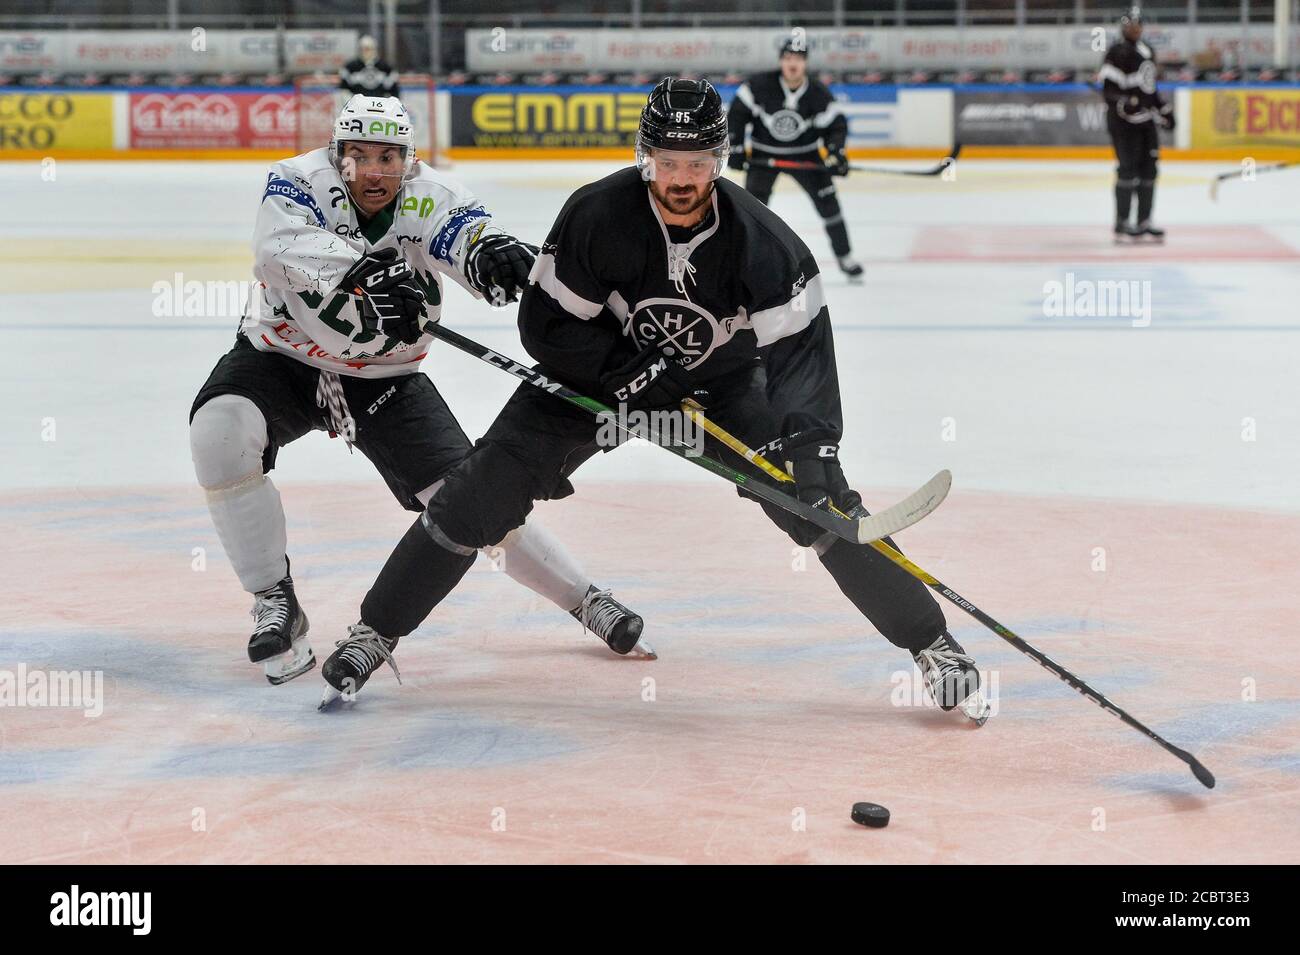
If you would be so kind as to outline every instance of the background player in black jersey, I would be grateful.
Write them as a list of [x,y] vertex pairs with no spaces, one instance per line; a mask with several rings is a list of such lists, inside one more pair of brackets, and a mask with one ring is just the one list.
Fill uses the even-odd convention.
[[[1152,226],[1151,219],[1159,153],[1158,128],[1173,130],[1175,122],[1173,105],[1166,102],[1157,89],[1157,69],[1152,49],[1142,41],[1143,21],[1141,10],[1135,6],[1120,19],[1122,38],[1110,47],[1098,75],[1103,84],[1103,94],[1108,105],[1108,128],[1118,162],[1115,190],[1116,216],[1114,230],[1116,238],[1149,236],[1158,240],[1164,238],[1164,230]],[[1132,201],[1135,191],[1137,196],[1137,224],[1130,223]]]
[[389,62],[380,59],[378,45],[375,39],[369,36],[362,36],[358,44],[358,56],[339,69],[339,88],[354,94],[385,97],[400,97],[401,93],[398,75]]
[[[760,163],[776,159],[820,163],[819,141],[826,149],[825,169],[785,171],[808,193],[824,223],[833,250],[842,271],[851,278],[861,277],[864,268],[851,256],[851,246],[832,176],[845,176],[849,170],[845,152],[848,124],[827,86],[807,74],[807,46],[802,38],[787,39],[781,50],[780,69],[754,75],[739,86],[728,113],[730,136],[729,165],[736,170],[747,170],[746,189],[766,205],[780,171]],[[747,128],[750,132],[750,155],[747,159],[744,146]]]
[[[849,487],[838,460],[842,415],[830,319],[815,258],[788,225],[739,186],[720,177],[730,148],[720,96],[706,81],[664,79],[651,94],[641,117],[635,164],[580,189],[565,203],[537,259],[518,310],[522,340],[545,376],[620,406],[620,410],[677,409],[686,396],[705,404],[712,419],[751,446],[782,457],[802,502],[861,515],[861,497]],[[361,606],[361,622],[351,630],[381,640],[388,651],[419,625],[474,561],[477,548],[499,540],[524,521],[536,500],[564,497],[574,491],[568,478],[599,449],[595,417],[528,384],[522,384],[469,456],[453,470],[393,553]],[[974,663],[947,631],[944,616],[925,586],[871,548],[848,542],[765,502],[767,516],[802,546],[812,546],[842,591],[889,641],[911,652],[943,709],[962,708],[979,722],[986,715]],[[331,696],[361,686],[379,664],[360,669],[348,663],[345,640],[323,668]],[[711,444],[706,449],[768,481],[762,473]]]

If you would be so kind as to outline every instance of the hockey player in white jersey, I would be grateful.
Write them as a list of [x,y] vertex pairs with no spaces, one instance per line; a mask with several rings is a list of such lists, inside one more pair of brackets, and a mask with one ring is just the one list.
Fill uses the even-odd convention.
[[[306,637],[309,622],[295,594],[287,553],[287,533],[280,496],[269,476],[279,448],[313,430],[327,430],[369,457],[403,507],[421,512],[447,474],[472,448],[442,397],[419,366],[433,340],[427,329],[440,319],[443,275],[498,306],[516,301],[538,251],[500,229],[488,209],[463,185],[417,160],[408,114],[398,99],[356,95],[339,114],[329,146],[277,163],[269,174],[254,230],[255,286],[232,349],[222,357],[192,403],[190,430],[192,459],[219,537],[241,584],[254,598],[249,660],[263,664],[268,681],[278,685],[311,669],[316,661]],[[555,538],[534,519],[497,543],[507,574],[568,611],[618,653],[654,658],[652,649],[639,641],[643,621],[591,581]],[[380,652],[354,639],[348,652]]]

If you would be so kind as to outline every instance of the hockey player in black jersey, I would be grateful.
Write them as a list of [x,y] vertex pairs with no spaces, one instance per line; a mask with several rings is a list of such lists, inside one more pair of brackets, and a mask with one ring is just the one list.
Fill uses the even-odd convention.
[[[809,196],[822,219],[840,269],[853,280],[863,275],[863,267],[852,258],[850,241],[832,176],[845,176],[849,170],[845,150],[848,124],[827,86],[807,75],[807,46],[800,37],[787,40],[781,49],[780,69],[753,75],[738,87],[727,116],[730,135],[729,165],[736,170],[747,170],[746,189],[766,205],[780,170],[762,164],[774,160],[822,163],[819,142],[826,147],[825,169],[787,171]],[[747,158],[744,146],[747,128],[750,132],[750,154]]]
[[[1156,240],[1164,239],[1164,230],[1154,227],[1151,221],[1159,153],[1158,128],[1173,130],[1175,122],[1173,106],[1165,101],[1156,86],[1157,69],[1152,49],[1142,41],[1143,21],[1140,8],[1134,7],[1120,19],[1122,38],[1109,48],[1099,74],[1108,108],[1108,128],[1118,162],[1115,190],[1116,217],[1114,231],[1117,240],[1147,236]],[[1130,220],[1132,202],[1135,192],[1137,197],[1136,226]]]
[[[849,487],[837,457],[843,423],[831,327],[817,264],[807,247],[781,219],[739,186],[721,177],[730,147],[719,94],[705,81],[666,79],[653,90],[640,120],[635,164],[582,188],[568,199],[541,250],[518,309],[522,341],[544,375],[626,410],[680,409],[689,396],[706,406],[709,417],[746,443],[782,457],[801,501],[862,516],[860,496]],[[477,548],[498,540],[525,521],[536,499],[559,499],[573,492],[569,477],[598,450],[599,424],[591,415],[526,383],[520,386],[474,450],[450,475],[397,547],[362,603],[359,631],[380,635],[388,650],[418,626],[471,565]],[[813,548],[842,591],[889,641],[911,653],[943,709],[961,708],[979,722],[986,715],[975,664],[947,631],[943,614],[925,586],[869,547],[848,542],[765,502],[767,516],[802,546]],[[360,669],[339,658],[347,643],[322,670],[333,691],[360,686],[383,661],[377,655]],[[705,448],[763,480],[771,480],[718,446]]]
[[400,97],[400,85],[397,73],[389,63],[379,58],[378,44],[372,37],[362,36],[358,44],[358,57],[348,61],[340,70],[338,87],[354,94],[385,97]]

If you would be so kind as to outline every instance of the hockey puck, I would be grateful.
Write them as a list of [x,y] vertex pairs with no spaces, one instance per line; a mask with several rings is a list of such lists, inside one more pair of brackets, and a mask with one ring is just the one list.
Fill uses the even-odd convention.
[[870,828],[882,828],[888,825],[890,817],[889,810],[882,806],[867,802],[859,802],[852,805],[851,817],[854,822]]

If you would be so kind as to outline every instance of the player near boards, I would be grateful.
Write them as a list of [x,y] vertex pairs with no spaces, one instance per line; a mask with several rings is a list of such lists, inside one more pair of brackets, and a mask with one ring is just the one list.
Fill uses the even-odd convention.
[[[727,120],[718,94],[707,81],[665,79],[652,91],[640,118],[635,164],[577,190],[563,206],[540,253],[519,304],[520,336],[542,375],[619,407],[619,414],[657,410],[679,414],[687,396],[704,405],[710,418],[748,444],[782,456],[802,502],[862,516],[860,495],[850,489],[837,457],[843,422],[830,319],[815,258],[791,228],[739,185],[721,177],[729,151]],[[451,473],[399,544],[363,601],[356,633],[377,632],[390,650],[421,623],[474,562],[476,552],[522,525],[536,501],[572,494],[569,478],[582,463],[601,450],[603,426],[591,415],[527,383],[520,386],[470,455]],[[947,631],[943,613],[924,585],[868,546],[848,542],[765,502],[767,516],[801,546],[812,547],[845,595],[891,643],[912,653],[942,707],[983,704],[976,665]],[[347,667],[343,648],[324,667],[327,700],[345,684],[359,688],[372,673]],[[737,463],[757,480],[771,479],[718,446],[706,444],[706,452]],[[645,546],[654,547],[655,532],[647,529]]]
[[[517,299],[537,252],[500,228],[484,205],[460,183],[416,160],[409,116],[397,98],[352,97],[337,119],[330,145],[275,164],[267,179],[254,230],[254,288],[233,347],[220,359],[193,402],[189,425],[193,463],[221,543],[244,589],[255,597],[248,657],[277,685],[308,671],[315,663],[307,638],[308,622],[290,577],[285,517],[279,493],[269,476],[280,448],[315,430],[342,436],[372,462],[401,506],[420,513],[445,475],[469,453],[471,445],[434,383],[418,369],[433,339],[426,329],[440,318],[444,274],[476,296],[503,303]],[[582,569],[546,529],[533,520],[494,541],[507,574],[570,612],[619,653],[636,647],[643,621],[589,581]],[[338,519],[348,521],[347,501],[338,501]],[[364,657],[368,646],[359,640],[352,651]],[[418,589],[440,586],[432,581],[414,584]]]
[[[746,189],[766,205],[778,175],[785,171],[807,192],[821,218],[840,268],[851,280],[862,277],[863,267],[852,258],[850,242],[833,177],[847,175],[849,168],[845,153],[848,125],[828,86],[807,75],[807,44],[802,37],[790,37],[781,48],[780,69],[753,75],[738,87],[728,112],[730,143],[729,165],[736,170],[747,170]],[[822,164],[819,142],[826,147],[825,168],[805,170],[780,170],[763,164],[777,159]],[[750,133],[750,153],[747,158],[744,147],[747,129]]]
[[[1116,214],[1114,232],[1117,239],[1147,236],[1158,241],[1164,238],[1164,230],[1155,227],[1151,222],[1159,154],[1158,129],[1174,130],[1174,107],[1165,101],[1157,88],[1157,67],[1152,49],[1142,41],[1143,19],[1140,8],[1135,6],[1120,18],[1121,38],[1110,47],[1098,75],[1103,84],[1103,94],[1108,105],[1108,130],[1118,162],[1115,189]],[[1134,194],[1137,198],[1136,225],[1130,221]]]
[[339,88],[353,94],[387,97],[400,97],[400,87],[398,75],[389,62],[379,59],[379,49],[376,40],[369,36],[362,36],[358,43],[358,56],[345,64],[339,71]]

